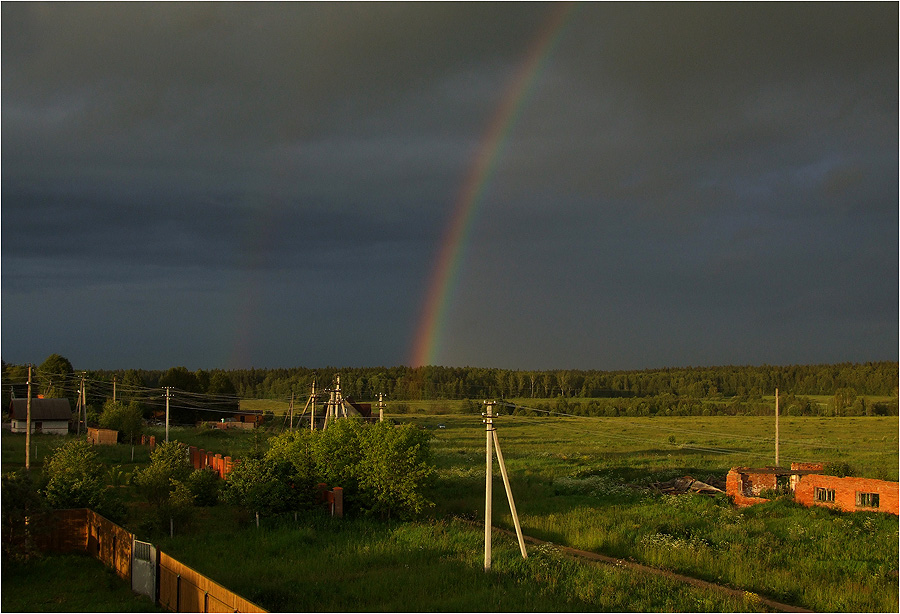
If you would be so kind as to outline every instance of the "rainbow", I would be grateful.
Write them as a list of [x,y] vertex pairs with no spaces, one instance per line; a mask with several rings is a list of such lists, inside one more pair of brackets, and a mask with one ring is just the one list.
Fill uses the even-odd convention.
[[505,143],[529,96],[533,85],[542,71],[572,12],[575,3],[561,3],[555,5],[544,26],[534,40],[491,119],[453,207],[453,213],[443,238],[424,303],[415,338],[410,362],[413,367],[434,364],[441,344],[450,298],[457,284],[465,247],[477,209],[499,159]]

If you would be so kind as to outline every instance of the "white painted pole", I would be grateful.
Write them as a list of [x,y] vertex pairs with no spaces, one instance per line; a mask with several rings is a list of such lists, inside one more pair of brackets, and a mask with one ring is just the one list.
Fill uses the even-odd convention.
[[491,569],[491,546],[492,512],[492,447],[493,435],[492,412],[493,402],[484,401],[487,408],[485,416],[486,432],[486,472],[485,495],[485,539],[484,568],[486,572]]
[[165,387],[166,401],[165,429],[165,442],[168,443],[169,441],[169,426],[170,404],[170,393],[171,387]]
[[310,430],[315,430],[315,416],[316,394],[316,382],[314,378],[312,386],[311,398],[310,396],[312,406],[311,409],[311,423]]
[[780,466],[779,461],[779,395],[777,387],[775,390],[775,465],[776,467]]
[[504,460],[502,454],[496,429],[493,429],[493,441],[495,446],[503,480],[517,536],[519,543],[520,549],[523,559],[527,559],[527,553],[522,532],[513,497]]

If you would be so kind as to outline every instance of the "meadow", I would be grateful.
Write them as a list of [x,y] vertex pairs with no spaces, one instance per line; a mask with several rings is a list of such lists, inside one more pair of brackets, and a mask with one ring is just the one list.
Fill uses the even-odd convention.
[[[745,509],[735,509],[725,496],[662,495],[650,485],[686,475],[708,482],[722,480],[730,467],[774,465],[773,418],[749,416],[609,418],[549,417],[538,412],[502,407],[495,422],[524,533],[550,542],[631,560],[746,591],[743,598],[613,566],[598,566],[568,559],[551,546],[529,547],[529,558],[523,562],[514,541],[496,534],[492,572],[483,573],[482,531],[466,522],[484,519],[485,433],[481,415],[445,413],[445,407],[414,408],[392,419],[412,422],[432,433],[431,446],[439,477],[429,495],[436,504],[424,519],[409,523],[385,523],[353,516],[340,522],[313,514],[292,518],[265,518],[257,530],[247,514],[223,505],[199,509],[191,529],[175,536],[151,535],[161,548],[270,610],[567,611],[747,611],[764,609],[755,595],[819,611],[897,611],[898,518],[890,514],[834,512],[823,508],[806,508],[784,499]],[[898,417],[781,417],[781,461],[823,461],[848,465],[856,476],[898,480]],[[170,438],[238,457],[265,445],[266,433],[171,429]],[[495,464],[494,526],[514,528]],[[24,451],[4,434],[3,471]],[[129,467],[127,445],[101,451],[109,461]],[[141,524],[136,514],[127,523],[132,531]],[[46,436],[37,438],[39,446],[50,446]]]

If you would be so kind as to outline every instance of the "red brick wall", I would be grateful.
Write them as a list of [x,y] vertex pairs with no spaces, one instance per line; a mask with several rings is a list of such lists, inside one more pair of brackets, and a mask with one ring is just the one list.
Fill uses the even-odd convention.
[[[732,468],[727,475],[726,480],[726,493],[738,507],[744,507],[755,504],[767,502],[769,500],[757,497],[748,496],[744,493],[749,492],[744,474]],[[775,475],[772,476],[774,482]]]
[[[866,478],[841,477],[812,474],[802,477],[795,491],[795,500],[807,506],[817,505],[839,509],[845,511],[870,511],[890,513],[898,515],[898,504],[900,504],[900,483]],[[879,508],[857,507],[856,502],[856,492],[879,493]],[[815,491],[816,487],[835,490],[835,503],[828,503],[815,501]]]

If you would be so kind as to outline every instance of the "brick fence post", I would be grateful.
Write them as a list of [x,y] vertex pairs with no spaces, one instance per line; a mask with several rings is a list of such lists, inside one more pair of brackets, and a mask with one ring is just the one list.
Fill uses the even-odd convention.
[[150,436],[149,442],[150,450],[151,454],[155,449],[156,445],[156,440],[155,436]]
[[332,515],[336,517],[343,518],[343,489],[340,487],[334,487],[333,491],[333,502]]

